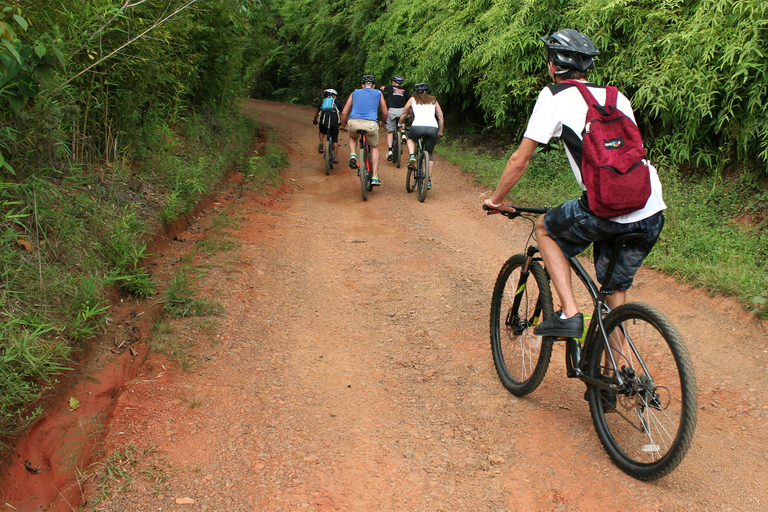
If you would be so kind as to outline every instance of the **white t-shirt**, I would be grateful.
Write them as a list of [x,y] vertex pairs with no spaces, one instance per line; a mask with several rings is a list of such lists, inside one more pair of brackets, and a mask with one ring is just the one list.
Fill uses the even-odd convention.
[[[539,95],[528,124],[524,137],[546,145],[552,137],[562,138],[566,143],[566,152],[574,175],[582,190],[586,190],[583,183],[580,169],[582,136],[584,129],[588,107],[577,88],[570,84],[556,84],[544,88]],[[612,221],[624,224],[639,221],[649,217],[666,208],[662,195],[662,188],[656,169],[649,164],[651,184],[651,194],[645,206],[638,211],[612,218]],[[617,100],[617,108],[636,123],[630,102],[620,91]],[[601,104],[605,103],[606,93],[605,88],[586,83],[595,98]],[[572,148],[576,148],[577,154],[572,154]]]
[[436,113],[436,104],[419,104],[414,101],[411,107],[413,111],[414,117],[412,124],[412,126],[417,126],[439,128],[438,124],[435,113]]

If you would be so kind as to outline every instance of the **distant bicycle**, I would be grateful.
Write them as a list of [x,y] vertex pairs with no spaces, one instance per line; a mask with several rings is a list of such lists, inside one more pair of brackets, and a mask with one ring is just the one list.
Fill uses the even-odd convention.
[[[681,463],[691,445],[697,421],[697,390],[693,367],[683,337],[664,314],[646,303],[630,302],[611,310],[604,301],[612,290],[599,288],[575,257],[570,259],[570,267],[586,288],[594,304],[594,311],[581,339],[565,338],[567,378],[577,378],[588,385],[586,394],[595,428],[604,448],[617,466],[632,477],[649,481],[667,475]],[[512,219],[520,217],[531,221],[533,226],[525,252],[511,257],[503,266],[497,278],[492,297],[490,331],[493,359],[500,380],[509,391],[518,396],[529,394],[540,385],[549,365],[553,342],[564,338],[538,337],[533,334],[534,327],[555,313],[549,279],[536,246],[530,245],[535,236],[535,219],[525,214],[544,214],[545,208],[524,208],[514,206],[515,212],[497,212]],[[614,251],[606,270],[604,281],[609,283],[617,262],[619,251]],[[639,236],[631,233],[616,237],[614,241],[617,247]]]
[[368,198],[368,194],[372,188],[372,177],[373,175],[371,161],[371,151],[365,134],[365,130],[358,130],[360,137],[360,157],[357,164],[358,172],[360,178],[362,198],[365,202]]
[[402,153],[406,144],[407,138],[404,126],[398,125],[397,131],[395,133],[393,138],[393,142],[392,153],[393,153],[392,160],[395,164],[397,168],[401,168],[402,157]]
[[415,189],[417,189],[418,201],[424,202],[429,188],[430,176],[430,153],[424,149],[424,137],[420,137],[417,142],[415,155],[416,161],[416,168],[408,167],[406,179],[406,189],[409,194]]
[[333,169],[334,159],[335,156],[333,150],[333,139],[329,134],[326,138],[326,141],[324,149],[324,156],[326,175],[329,175],[331,170]]

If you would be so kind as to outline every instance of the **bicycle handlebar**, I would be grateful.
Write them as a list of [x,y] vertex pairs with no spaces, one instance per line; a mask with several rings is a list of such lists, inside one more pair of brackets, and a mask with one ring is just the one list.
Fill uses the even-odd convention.
[[523,207],[508,205],[508,207],[512,208],[516,211],[511,212],[495,210],[491,208],[485,204],[481,207],[486,211],[488,215],[495,213],[500,214],[506,216],[511,219],[515,218],[519,216],[523,213],[541,214],[545,214],[549,208],[541,208]]

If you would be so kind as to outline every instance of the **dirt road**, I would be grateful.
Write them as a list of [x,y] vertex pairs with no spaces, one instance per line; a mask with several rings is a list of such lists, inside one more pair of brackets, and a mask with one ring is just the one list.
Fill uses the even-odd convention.
[[[207,296],[221,303],[227,311],[213,330],[186,319],[176,333],[195,341],[201,364],[186,372],[163,357],[152,354],[137,377],[126,385],[103,432],[106,456],[132,443],[137,452],[133,486],[94,505],[101,493],[93,483],[85,484],[89,510],[122,511],[517,511],[670,510],[755,511],[768,509],[768,398],[768,335],[734,301],[689,288],[648,270],[640,270],[632,298],[654,304],[667,313],[686,336],[697,372],[699,392],[699,425],[693,446],[679,469],[659,482],[635,482],[612,465],[595,435],[581,383],[564,378],[563,346],[555,347],[552,365],[539,390],[523,400],[506,393],[495,375],[487,336],[491,289],[500,265],[524,244],[522,225],[480,212],[484,190],[438,156],[433,188],[424,204],[405,191],[404,170],[383,161],[379,169],[383,184],[363,203],[356,174],[345,165],[348,154],[344,137],[340,164],[326,177],[310,109],[252,101],[246,106],[262,123],[278,131],[290,158],[283,191],[272,197],[251,195],[220,203],[240,221],[231,231],[242,247],[193,263],[207,272],[198,284]],[[193,231],[202,233],[215,216],[207,215]]]

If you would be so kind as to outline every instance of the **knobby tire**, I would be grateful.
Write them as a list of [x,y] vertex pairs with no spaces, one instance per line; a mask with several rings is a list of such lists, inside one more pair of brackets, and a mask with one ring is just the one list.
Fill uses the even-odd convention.
[[[592,418],[599,438],[611,458],[620,469],[636,479],[653,480],[667,475],[681,463],[692,443],[697,420],[697,389],[692,363],[682,335],[665,315],[650,305],[639,303],[627,303],[611,311],[604,319],[605,332],[616,341],[611,343],[619,346],[614,352],[617,366],[623,374],[632,374],[630,389],[617,391],[615,412],[604,412],[603,396],[598,388],[588,385],[588,396]],[[606,373],[604,358],[605,340],[598,332],[588,355],[587,374],[596,378]],[[631,340],[635,350],[631,348],[627,339]]]
[[418,194],[418,200],[423,203],[427,195],[430,170],[430,165],[429,152],[425,151],[421,151],[419,156],[418,165],[418,176],[417,180]]
[[[536,261],[531,262],[528,275],[524,287],[520,283],[522,271],[526,261],[525,255],[519,253],[506,261],[497,277],[492,298],[490,321],[490,332],[492,353],[497,373],[504,387],[514,395],[521,396],[529,394],[539,386],[546,373],[551,357],[553,338],[540,338],[533,334],[534,326],[553,315],[553,303],[548,278],[542,266]],[[519,308],[515,311],[513,307],[515,295],[519,289],[522,294]]]
[[370,179],[369,174],[368,166],[367,150],[365,142],[362,136],[359,138],[360,144],[360,152],[361,160],[358,161],[358,168],[361,185],[361,190],[363,201],[367,201],[368,197],[368,193],[370,189],[368,183]]
[[329,175],[331,170],[333,167],[333,147],[332,142],[330,138],[326,137],[325,150],[324,158],[325,162],[325,167],[326,175]]

